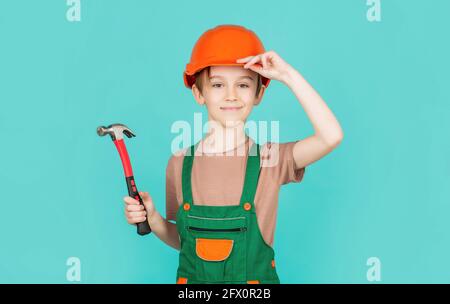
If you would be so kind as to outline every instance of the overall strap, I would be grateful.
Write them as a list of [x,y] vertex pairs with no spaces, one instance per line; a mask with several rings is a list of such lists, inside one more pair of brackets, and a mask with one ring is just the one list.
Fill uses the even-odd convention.
[[260,167],[260,146],[256,143],[254,143],[251,148],[248,155],[246,169],[244,184],[240,202],[240,205],[245,205],[243,204],[248,203],[254,206],[253,202],[255,195],[259,177]]
[[182,171],[182,187],[183,203],[187,203],[191,205],[193,204],[193,200],[191,183],[191,179],[192,167],[194,158],[194,154],[200,142],[200,141],[194,145],[190,146],[186,152],[186,154],[184,157]]

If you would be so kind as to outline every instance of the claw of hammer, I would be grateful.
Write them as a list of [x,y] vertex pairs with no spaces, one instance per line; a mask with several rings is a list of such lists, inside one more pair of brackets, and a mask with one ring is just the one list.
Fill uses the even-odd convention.
[[104,126],[99,126],[97,129],[97,134],[100,136],[104,136],[108,134],[110,135],[113,141],[123,139],[123,135],[121,134],[124,134],[129,138],[137,136],[125,125],[121,124],[112,124],[106,127]]

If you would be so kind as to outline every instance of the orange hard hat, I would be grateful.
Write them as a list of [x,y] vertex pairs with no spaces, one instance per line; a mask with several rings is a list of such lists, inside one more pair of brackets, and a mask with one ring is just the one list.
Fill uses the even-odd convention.
[[[265,52],[263,44],[254,32],[242,26],[236,25],[220,25],[208,30],[200,36],[193,49],[190,60],[183,73],[184,83],[187,88],[191,88],[195,81],[195,73],[209,66],[244,66],[246,63],[236,63],[237,59],[260,54]],[[268,86],[270,79],[261,76],[263,85]]]

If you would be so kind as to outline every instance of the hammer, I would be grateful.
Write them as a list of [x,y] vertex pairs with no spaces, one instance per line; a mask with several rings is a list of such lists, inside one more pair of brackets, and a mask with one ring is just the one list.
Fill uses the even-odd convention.
[[[112,124],[106,127],[100,125],[97,129],[97,134],[100,136],[110,135],[117,149],[121,159],[124,170],[129,196],[133,197],[138,200],[141,205],[144,206],[142,198],[140,196],[136,186],[132,170],[132,167],[123,138],[124,133],[128,138],[135,137],[135,134],[126,126],[122,124]],[[137,233],[140,235],[145,235],[151,233],[151,229],[147,221],[145,221],[137,224]]]

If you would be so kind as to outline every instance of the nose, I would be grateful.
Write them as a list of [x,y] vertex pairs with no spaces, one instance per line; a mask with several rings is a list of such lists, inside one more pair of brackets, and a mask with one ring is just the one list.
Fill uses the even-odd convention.
[[227,92],[226,101],[237,101],[236,93],[233,87],[231,86],[229,86]]

